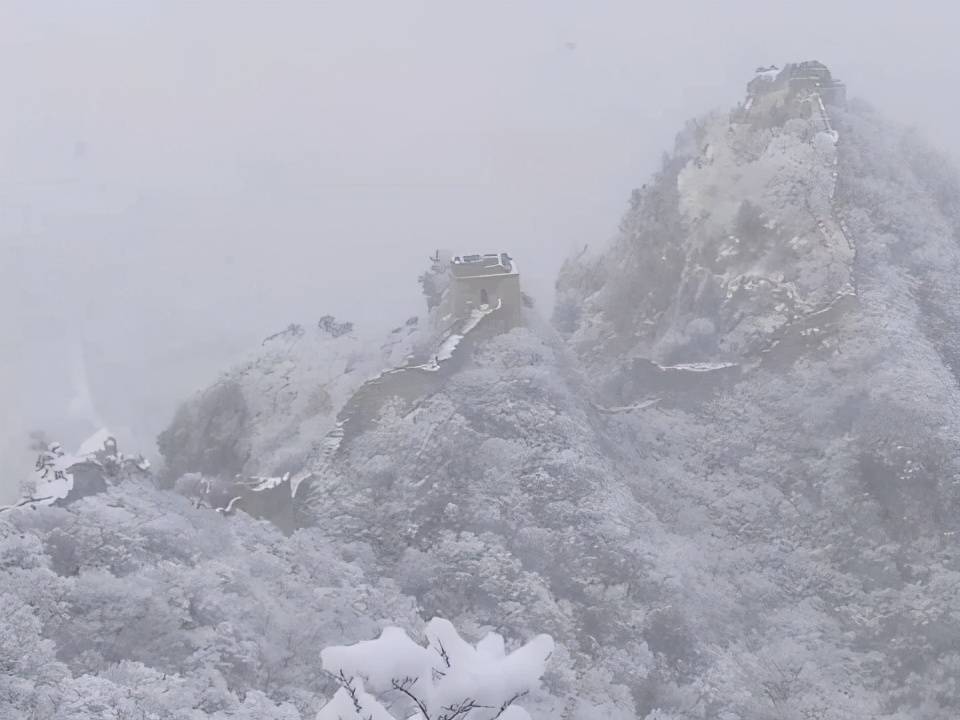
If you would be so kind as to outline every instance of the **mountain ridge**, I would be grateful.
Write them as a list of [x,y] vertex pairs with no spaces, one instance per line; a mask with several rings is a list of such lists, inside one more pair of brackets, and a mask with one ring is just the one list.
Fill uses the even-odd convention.
[[[218,505],[242,491],[247,512],[274,520],[300,551],[315,540],[337,552],[337,582],[351,570],[388,588],[389,603],[370,595],[359,614],[370,623],[411,621],[407,599],[421,618],[441,614],[472,635],[493,627],[517,639],[548,631],[558,641],[557,662],[534,717],[765,720],[953,719],[960,702],[954,671],[960,668],[960,460],[954,451],[960,431],[960,316],[960,180],[956,170],[914,135],[888,124],[865,104],[850,100],[826,67],[813,62],[759,70],[738,107],[690,121],[654,179],[634,193],[614,241],[568,260],[558,278],[557,302],[550,324],[526,306],[516,328],[482,322],[458,333],[441,310],[445,285],[433,269],[420,278],[429,302],[425,315],[396,329],[382,348],[366,348],[332,318],[307,329],[294,324],[184,405],[160,440],[168,482],[201,503],[216,482]],[[268,491],[283,497],[284,506],[255,502]],[[282,700],[315,706],[284,688]],[[104,512],[88,497],[78,513]],[[460,334],[449,356],[439,350]]]

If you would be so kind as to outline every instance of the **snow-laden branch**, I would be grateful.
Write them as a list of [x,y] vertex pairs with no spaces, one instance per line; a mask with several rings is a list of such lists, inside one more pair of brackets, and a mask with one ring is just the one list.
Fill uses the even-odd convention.
[[541,634],[508,655],[501,635],[490,633],[474,646],[461,638],[450,622],[435,618],[426,627],[427,646],[423,646],[411,640],[403,630],[393,627],[386,628],[377,639],[323,649],[321,656],[324,669],[339,679],[342,687],[317,716],[317,720],[395,720],[377,698],[398,692],[416,706],[415,720],[527,720],[530,716],[515,703],[538,684],[554,647],[553,639]]

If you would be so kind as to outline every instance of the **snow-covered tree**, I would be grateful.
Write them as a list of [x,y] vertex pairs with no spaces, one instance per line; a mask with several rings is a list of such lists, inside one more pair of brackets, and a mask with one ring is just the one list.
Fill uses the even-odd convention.
[[474,646],[462,639],[449,621],[434,618],[426,626],[426,646],[415,643],[401,628],[387,627],[376,640],[327,648],[321,654],[324,670],[336,677],[342,686],[317,715],[317,720],[393,720],[397,718],[408,720],[529,720],[530,715],[516,703],[538,685],[554,648],[553,639],[541,634],[508,654],[502,636],[490,632]]

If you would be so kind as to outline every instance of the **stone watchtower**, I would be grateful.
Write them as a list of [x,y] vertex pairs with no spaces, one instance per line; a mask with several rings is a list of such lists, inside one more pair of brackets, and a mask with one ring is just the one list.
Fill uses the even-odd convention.
[[447,294],[446,312],[450,314],[452,319],[467,319],[476,311],[498,314],[510,327],[520,323],[522,300],[516,263],[507,253],[455,256],[448,262],[449,284]]
[[780,76],[785,80],[789,89],[794,93],[802,91],[818,92],[826,105],[846,105],[846,87],[842,82],[832,76],[828,68],[823,63],[816,61],[806,61],[798,63],[791,63],[786,66]]

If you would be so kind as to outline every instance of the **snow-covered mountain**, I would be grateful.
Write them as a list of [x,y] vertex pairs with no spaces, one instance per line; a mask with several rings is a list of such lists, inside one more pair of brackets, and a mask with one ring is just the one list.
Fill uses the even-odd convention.
[[[515,635],[544,630],[563,640],[578,668],[603,667],[611,682],[630,691],[620,705],[629,714],[687,705],[754,718],[775,707],[808,714],[832,707],[836,717],[891,714],[944,692],[936,683],[907,692],[910,672],[933,679],[954,661],[958,603],[944,591],[958,575],[952,547],[960,518],[960,466],[953,451],[960,428],[955,375],[955,271],[960,261],[957,175],[912,133],[890,126],[863,104],[846,105],[827,69],[810,62],[757,76],[738,107],[689,122],[660,173],[633,196],[617,240],[569,260],[560,277],[554,331],[528,310],[523,328],[476,339],[456,370],[410,391],[375,385],[376,403],[333,454],[312,455],[302,468],[274,465],[269,471],[309,472],[306,516],[342,543],[365,542],[379,571],[393,578],[427,609],[464,623],[499,624]],[[612,691],[583,679],[575,692],[585,699]],[[803,646],[786,645],[794,635],[820,638]]]
[[[525,705],[535,718],[765,719],[953,719],[960,710],[960,461],[955,450],[960,431],[960,292],[960,174],[913,133],[890,125],[863,103],[846,103],[844,89],[819,62],[759,72],[738,107],[689,122],[660,172],[632,196],[617,239],[568,260],[561,274],[552,324],[525,306],[519,323],[498,323],[499,305],[485,304],[453,325],[439,320],[446,285],[428,272],[422,280],[431,311],[395,330],[382,348],[369,349],[332,318],[280,333],[184,405],[160,439],[167,484],[221,509],[220,515],[140,483],[127,499],[122,485],[40,518],[7,512],[6,553],[18,558],[32,542],[47,607],[62,589],[88,624],[74,632],[52,613],[37,626],[61,648],[56,672],[101,677],[113,663],[129,663],[108,677],[110,694],[151,677],[144,654],[119,641],[83,655],[79,635],[102,632],[98,590],[63,569],[93,566],[106,578],[132,573],[152,587],[185,587],[154,601],[167,634],[156,670],[178,678],[176,697],[205,713],[258,712],[271,701],[277,717],[310,717],[331,687],[301,671],[311,661],[288,614],[300,606],[316,643],[353,642],[386,623],[409,627],[441,615],[476,640],[491,630],[521,641],[546,631],[557,642],[542,690]],[[143,552],[101,568],[92,547],[123,547],[124,523]],[[289,537],[234,510],[274,519]],[[79,550],[67,550],[70,522],[80,528]],[[32,608],[29,590],[20,589],[16,608]],[[218,649],[208,664],[201,657],[206,639]],[[167,702],[159,691],[149,696],[158,714]],[[278,492],[287,506],[256,500]],[[37,630],[37,655],[51,654]],[[153,503],[175,519],[160,522]]]
[[816,89],[796,90],[787,80],[788,68],[774,81],[762,76],[750,84],[746,102],[731,112],[719,112],[691,121],[677,139],[675,149],[653,181],[634,192],[618,238],[611,246],[595,254],[588,249],[565,265],[558,282],[557,323],[583,355],[604,364],[611,358],[620,363],[639,357],[666,364],[698,362],[751,362],[791,325],[854,294],[855,243],[846,228],[837,192],[840,181],[840,137],[831,118],[844,114],[838,106],[827,107]]
[[[763,703],[800,717],[948,717],[960,704],[948,676],[956,674],[960,603],[950,587],[960,578],[957,539],[960,526],[960,465],[955,448],[960,429],[957,359],[960,175],[913,133],[890,125],[863,103],[825,104],[816,87],[791,87],[788,67],[779,77],[752,82],[747,101],[729,114],[715,114],[691,123],[679,137],[675,153],[649,185],[635,193],[619,237],[608,247],[570,260],[560,277],[556,323],[596,379],[604,401],[629,406],[657,400],[661,411],[622,415],[623,447],[634,455],[641,494],[672,530],[694,538],[714,577],[700,573],[687,598],[714,597],[711,610],[727,606],[698,637],[717,635],[697,656],[722,675],[725,699],[740,687],[768,700],[732,704],[740,717],[763,717]],[[767,670],[745,664],[745,657],[763,657]],[[780,682],[793,689],[776,698],[770,689]],[[715,576],[732,585],[721,599]],[[732,618],[747,609],[754,615],[741,625]],[[684,618],[704,617],[694,608]]]

